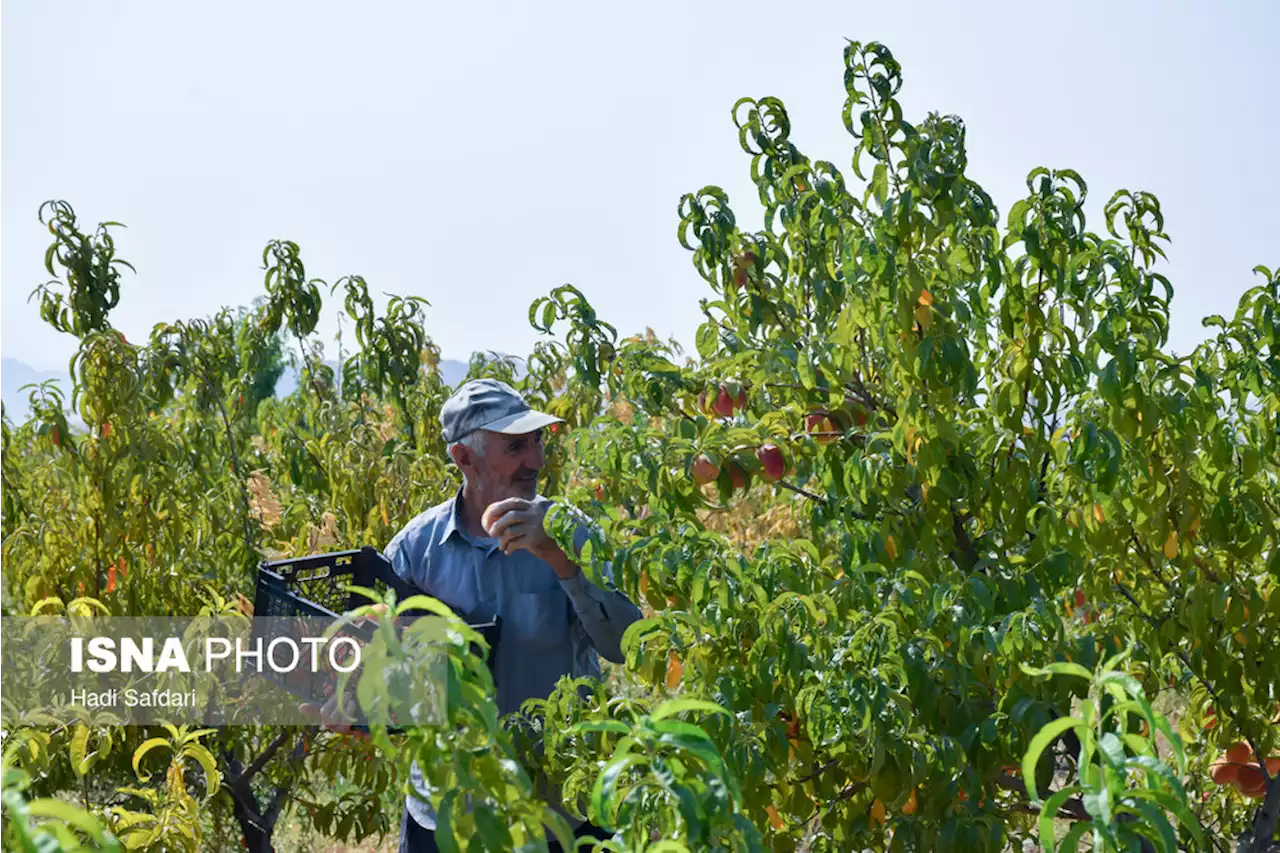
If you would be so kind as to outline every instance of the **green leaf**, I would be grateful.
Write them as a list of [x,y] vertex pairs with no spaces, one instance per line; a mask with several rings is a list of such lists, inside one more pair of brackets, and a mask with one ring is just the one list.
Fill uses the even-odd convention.
[[1107,731],[1099,741],[1099,749],[1109,765],[1116,769],[1122,768],[1126,760],[1126,754],[1123,745],[1118,737],[1113,733]]
[[[1090,822],[1076,822],[1071,825],[1057,848],[1057,853],[1074,853],[1078,850],[1078,846],[1085,834],[1092,829]],[[1041,837],[1043,841],[1045,836],[1042,833]]]
[[1023,759],[1023,776],[1031,803],[1040,803],[1035,781],[1035,771],[1042,752],[1058,737],[1066,731],[1074,728],[1086,731],[1085,723],[1077,717],[1063,717],[1046,724],[1033,738]]
[[[1046,800],[1042,808],[1038,821],[1041,841],[1047,853],[1055,853],[1054,841],[1055,835],[1055,821],[1058,810],[1065,802],[1081,790],[1079,786],[1070,786],[1055,793]],[[1031,780],[1035,777],[1027,777]]]
[[813,366],[808,357],[802,354],[798,357],[797,364],[798,375],[801,385],[806,389],[812,389],[816,387],[817,381]]
[[598,776],[591,797],[591,821],[597,825],[610,828],[614,822],[614,796],[619,779],[628,768],[649,760],[644,756],[633,752],[615,757],[608,762]]
[[1167,851],[1177,851],[1178,847],[1176,833],[1164,813],[1150,804],[1138,801],[1132,804],[1130,808],[1139,813],[1148,825],[1157,831],[1163,844],[1163,849]]
[[1093,677],[1089,670],[1078,664],[1067,662],[1056,662],[1043,667],[1033,667],[1023,663],[1018,664],[1022,671],[1027,674],[1034,677],[1048,677],[1054,675],[1068,675],[1082,678],[1087,681],[1091,681]]
[[612,732],[626,735],[632,730],[624,722],[617,720],[591,720],[577,723],[567,729],[565,733],[572,734],[595,731],[602,732]]
[[695,342],[698,353],[703,359],[710,360],[716,355],[719,347],[719,339],[718,328],[714,323],[708,322],[701,325],[698,329]]
[[436,825],[435,840],[440,849],[441,853],[460,853],[460,849],[452,827],[452,805],[457,793],[457,789],[451,789],[445,793],[439,806],[436,811]]
[[1113,818],[1112,809],[1111,792],[1104,782],[1101,787],[1096,790],[1083,794],[1082,801],[1086,809],[1102,827],[1108,827],[1112,822]]
[[574,833],[568,823],[562,815],[548,807],[543,811],[543,824],[549,828],[563,851],[574,851]]
[[[31,816],[61,821],[83,831],[101,845],[105,845],[112,850],[119,849],[114,837],[104,829],[102,825],[93,815],[68,803],[55,799],[50,798],[34,800],[27,804],[27,811]],[[6,793],[6,807],[8,801]]]
[[729,711],[720,705],[709,701],[694,699],[678,699],[676,700],[668,700],[658,707],[650,716],[651,720],[658,721],[685,711],[702,711],[730,716]]

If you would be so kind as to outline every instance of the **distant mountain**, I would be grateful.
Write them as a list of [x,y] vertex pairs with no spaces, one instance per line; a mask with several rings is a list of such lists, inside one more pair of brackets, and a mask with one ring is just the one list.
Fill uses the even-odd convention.
[[5,357],[0,360],[0,385],[5,412],[13,423],[17,424],[26,420],[30,416],[29,399],[31,389],[21,390],[27,384],[37,384],[50,379],[58,380],[58,386],[64,396],[64,405],[70,404],[71,384],[67,373],[60,371],[38,370],[17,359]]

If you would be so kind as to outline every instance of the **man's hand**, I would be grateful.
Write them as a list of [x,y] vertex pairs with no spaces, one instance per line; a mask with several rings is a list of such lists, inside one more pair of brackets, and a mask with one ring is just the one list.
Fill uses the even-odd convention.
[[[348,734],[367,740],[369,736],[365,731],[355,729],[351,724],[355,720],[340,709],[337,695],[331,697],[318,709],[313,703],[303,703],[299,705],[298,711],[330,731],[340,734]],[[387,612],[387,605],[381,603],[373,605],[369,613],[356,619],[356,624],[371,624],[378,625]],[[343,708],[352,709],[359,707],[356,697],[357,676],[348,679],[346,694],[343,703]]]
[[500,547],[507,556],[518,550],[526,550],[550,564],[559,577],[568,578],[577,573],[578,568],[544,529],[545,516],[551,504],[547,502],[536,503],[520,498],[509,498],[490,504],[482,515],[481,524],[489,535],[498,539]]
[[[354,719],[343,713],[338,707],[337,696],[328,699],[321,708],[317,709],[314,704],[306,703],[299,705],[299,711],[326,729],[337,734],[347,734],[366,740],[370,737],[367,732],[357,729],[352,725]],[[354,689],[350,689],[344,701],[343,706],[349,709],[357,707]]]

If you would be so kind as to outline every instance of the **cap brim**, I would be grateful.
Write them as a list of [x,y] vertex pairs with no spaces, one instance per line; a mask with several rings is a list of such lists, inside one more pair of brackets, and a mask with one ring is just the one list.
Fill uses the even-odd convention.
[[564,422],[561,418],[537,411],[529,410],[501,418],[487,424],[480,425],[479,429],[506,434],[523,434],[547,427],[552,424]]

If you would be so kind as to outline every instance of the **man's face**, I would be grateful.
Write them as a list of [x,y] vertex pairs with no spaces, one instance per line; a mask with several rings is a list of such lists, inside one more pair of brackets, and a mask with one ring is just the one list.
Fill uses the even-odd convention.
[[539,429],[531,433],[512,435],[490,432],[485,433],[485,454],[479,458],[472,454],[473,466],[469,476],[474,477],[480,492],[489,503],[509,497],[518,497],[531,501],[537,494],[539,472],[545,461],[543,446],[543,431]]

